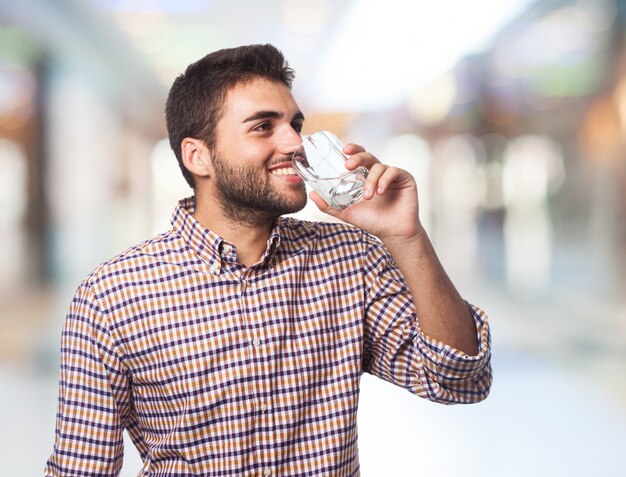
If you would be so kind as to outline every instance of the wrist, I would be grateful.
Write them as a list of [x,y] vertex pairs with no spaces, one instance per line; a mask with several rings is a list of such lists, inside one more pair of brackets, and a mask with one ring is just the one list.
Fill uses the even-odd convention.
[[432,260],[434,253],[434,249],[426,231],[420,226],[415,232],[405,235],[392,235],[384,237],[379,237],[396,261],[411,258],[412,263],[416,261],[419,263]]
[[399,233],[381,234],[378,238],[384,243],[387,248],[396,247],[418,246],[429,241],[427,234],[425,230],[419,222],[413,229],[409,230],[404,233]]

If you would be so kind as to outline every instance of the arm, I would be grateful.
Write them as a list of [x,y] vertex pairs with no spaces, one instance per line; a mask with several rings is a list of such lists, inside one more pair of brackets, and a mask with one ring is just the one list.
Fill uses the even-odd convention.
[[92,476],[117,476],[121,470],[123,458],[123,433],[130,410],[130,394],[125,372],[115,352],[115,347],[102,312],[90,287],[84,283],[77,292],[71,304],[62,333],[61,366],[55,445],[45,469],[45,476],[77,475]]
[[479,350],[477,356],[469,356],[465,353],[423,334],[416,314],[413,297],[403,276],[386,248],[371,235],[364,233],[364,245],[363,262],[366,303],[364,326],[363,370],[430,400],[446,404],[479,402],[489,394],[492,377],[490,362],[490,335],[485,313],[475,307],[468,305],[479,337]]
[[314,191],[310,196],[321,210],[356,226],[378,237],[386,246],[410,287],[422,332],[429,337],[458,349],[469,355],[476,355],[478,351],[477,330],[468,305],[461,297],[444,270],[419,220],[419,210],[417,188],[414,178],[407,172],[397,168],[384,165],[360,146],[349,144],[343,151],[351,156],[345,166],[351,170],[363,165],[370,170],[365,186],[362,201],[342,211],[333,210]]
[[343,151],[352,155],[346,166],[350,170],[362,165],[370,170],[362,201],[342,211],[331,209],[314,191],[310,196],[321,210],[356,226],[380,239],[386,248],[372,245],[374,239],[365,239],[370,244],[367,255],[378,256],[377,265],[368,264],[368,308],[366,328],[369,328],[366,345],[370,344],[371,356],[366,357],[368,370],[427,398],[443,402],[473,402],[483,399],[488,394],[491,383],[490,350],[490,336],[485,314],[463,300],[442,267],[419,220],[417,190],[413,177],[403,170],[381,164],[357,145],[348,145]]
[[460,295],[444,270],[424,230],[411,237],[393,237],[383,241],[407,282],[412,295],[422,331],[426,336],[449,345],[471,356],[478,354],[478,345],[477,332],[470,308]]

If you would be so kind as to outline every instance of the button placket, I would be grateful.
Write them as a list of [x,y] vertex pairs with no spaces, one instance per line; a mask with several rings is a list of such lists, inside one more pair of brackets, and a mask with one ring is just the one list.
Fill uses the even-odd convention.
[[[263,445],[259,445],[259,461],[269,465],[261,469],[262,475],[275,475],[275,469],[271,466],[277,456],[274,448],[275,440],[273,425],[274,415],[270,412],[272,401],[272,383],[270,378],[272,374],[272,364],[269,358],[272,354],[274,344],[271,338],[271,329],[268,321],[268,316],[263,306],[263,297],[256,293],[256,287],[262,285],[262,274],[257,267],[252,267],[244,272],[240,278],[241,300],[245,305],[246,319],[249,334],[250,354],[254,359],[253,368],[255,377],[256,403],[256,409],[258,413],[258,424],[259,428],[256,437]],[[270,474],[265,474],[266,470]]]

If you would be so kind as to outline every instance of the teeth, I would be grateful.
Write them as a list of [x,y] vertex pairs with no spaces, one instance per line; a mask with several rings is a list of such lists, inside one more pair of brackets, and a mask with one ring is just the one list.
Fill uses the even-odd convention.
[[286,167],[288,168],[283,168],[272,170],[271,173],[275,175],[293,175],[295,174],[295,170],[291,167]]

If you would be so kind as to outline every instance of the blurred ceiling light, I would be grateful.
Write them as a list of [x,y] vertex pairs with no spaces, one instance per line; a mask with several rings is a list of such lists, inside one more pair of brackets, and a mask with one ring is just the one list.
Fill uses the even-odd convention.
[[485,195],[483,177],[478,166],[484,156],[482,144],[475,136],[466,134],[444,138],[439,141],[435,148],[435,156],[439,163],[439,177],[440,196],[446,209],[452,212],[465,211],[473,211]]
[[397,106],[419,85],[430,81],[452,67],[461,57],[484,49],[493,36],[507,22],[532,0],[502,0],[498,2],[459,2],[455,0],[439,0],[435,2],[407,2],[403,0],[361,0],[352,3],[334,31],[323,59],[314,93],[316,102],[320,108],[351,110],[377,110]]
[[425,186],[428,181],[429,169],[430,163],[432,159],[432,151],[428,142],[421,138],[413,134],[404,134],[392,137],[386,144],[382,156],[387,158],[388,163],[394,166],[399,167],[408,171],[415,177],[417,181]]
[[488,210],[500,210],[504,205],[504,200],[502,192],[502,162],[493,160],[486,163],[480,167],[478,175],[478,181],[482,186],[483,193],[480,197],[479,202],[482,207]]
[[526,204],[536,204],[544,201],[549,194],[553,194],[559,190],[565,178],[565,172],[561,150],[558,144],[550,138],[537,135],[529,135],[517,138],[510,143],[504,155],[503,184],[503,190],[505,202],[509,206],[513,205],[518,206]]
[[547,203],[548,196],[560,188],[565,176],[561,149],[555,141],[548,137],[536,135],[518,137],[510,143],[504,155],[503,170],[503,189],[506,206],[503,228],[504,236],[506,273],[507,283],[511,292],[521,299],[536,299],[544,294],[550,282],[550,274],[553,243],[552,234],[552,224]]
[[388,164],[401,168],[409,172],[415,179],[419,193],[420,204],[419,213],[422,224],[428,232],[431,228],[431,220],[432,194],[430,180],[430,169],[432,161],[432,151],[430,146],[427,141],[413,134],[405,134],[392,137],[385,145],[382,156]]
[[420,124],[426,126],[431,126],[440,123],[450,112],[456,100],[457,90],[454,77],[451,73],[447,73],[436,80],[425,85],[414,92],[409,99],[408,107],[412,117]]
[[158,29],[163,23],[165,19],[165,13],[162,11],[157,2],[153,1],[145,0],[141,2],[142,8],[138,11],[135,0],[126,0],[123,2],[119,2],[114,14],[116,23],[121,30],[132,36],[139,37],[144,36]]

